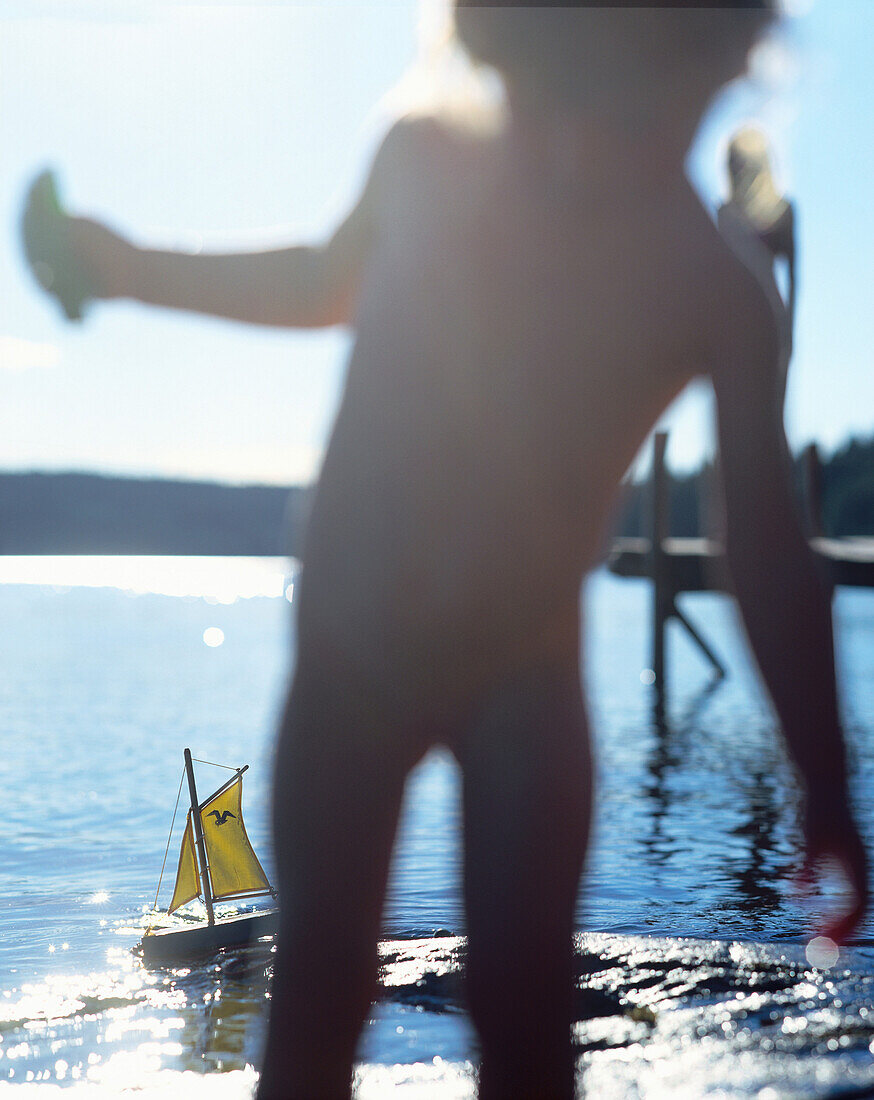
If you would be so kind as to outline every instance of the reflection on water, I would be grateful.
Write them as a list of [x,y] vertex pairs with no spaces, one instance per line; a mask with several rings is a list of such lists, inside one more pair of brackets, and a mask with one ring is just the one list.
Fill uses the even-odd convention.
[[[717,860],[720,875],[730,890],[731,907],[748,913],[752,920],[762,922],[779,913],[785,896],[776,884],[791,879],[796,848],[781,837],[781,826],[786,816],[788,799],[785,782],[781,782],[781,764],[777,742],[762,746],[762,757],[755,762],[749,775],[740,777],[735,791],[737,823],[730,828],[728,837]],[[652,713],[652,745],[646,760],[647,772],[641,791],[651,801],[650,826],[639,839],[653,869],[668,863],[679,850],[665,830],[672,819],[670,775],[683,768],[692,752],[690,740],[701,734],[703,714],[709,701],[722,684],[722,677],[711,677],[692,699],[684,714],[672,721],[667,715],[664,698],[657,694]]]
[[[805,961],[803,948],[581,933],[577,939],[577,984],[574,1038],[578,1054],[578,1096],[615,1098],[718,1095],[742,1097],[865,1096],[874,1088],[874,981],[871,952],[849,951],[832,970],[817,970]],[[130,954],[120,950],[112,976],[93,977],[87,989],[73,979],[56,979],[3,1002],[1,1024],[7,1080],[22,1082],[87,1083],[90,1095],[112,1095],[135,1081],[148,1091],[182,1087],[206,1094],[204,1073],[220,1074],[220,1095],[243,1097],[252,1094],[271,964],[271,948],[267,945],[217,955],[190,969],[145,972]],[[384,1094],[389,1085],[408,1095],[473,1096],[477,1044],[464,1011],[460,973],[466,948],[462,937],[388,941],[381,946],[382,995],[364,1032],[356,1089],[361,1100]]]
[[746,819],[732,829],[732,835],[744,842],[744,853],[725,863],[725,875],[734,878],[737,901],[753,914],[760,912],[769,915],[777,911],[782,901],[782,896],[773,884],[787,877],[792,868],[779,864],[776,838],[780,819],[778,796],[773,778],[773,771],[766,773],[756,769],[750,776],[744,804]]
[[[270,744],[288,661],[289,636],[283,564],[235,562],[115,564],[117,588],[87,586],[109,577],[95,561],[55,568],[43,560],[9,564],[11,584],[0,586],[0,722],[7,735],[0,771],[5,796],[0,907],[0,1080],[51,1095],[57,1089],[111,1097],[135,1083],[148,1095],[250,1096],[256,1077],[271,962],[270,946],[219,955],[189,969],[145,971],[133,951],[154,893],[185,744],[205,759],[251,763],[245,821],[270,870],[268,821]],[[595,838],[579,913],[579,987],[577,1003],[580,1092],[596,1098],[729,1097],[853,1097],[874,1091],[874,930],[869,920],[856,946],[825,971],[808,963],[803,946],[818,913],[838,901],[839,883],[825,882],[809,909],[801,908],[790,883],[798,836],[790,775],[727,602],[718,596],[696,596],[694,612],[727,659],[731,676],[718,687],[706,682],[699,659],[676,638],[670,706],[653,711],[652,690],[639,681],[647,650],[646,586],[597,577],[589,592],[588,674],[599,760],[599,794]],[[362,1041],[358,1096],[472,1097],[475,1085],[476,1042],[464,1010],[459,970],[464,948],[457,768],[438,752],[412,776],[385,916],[384,988]],[[857,800],[868,835],[874,818],[874,593],[854,592],[837,596],[838,637]],[[222,645],[203,644],[208,631],[220,631]]]

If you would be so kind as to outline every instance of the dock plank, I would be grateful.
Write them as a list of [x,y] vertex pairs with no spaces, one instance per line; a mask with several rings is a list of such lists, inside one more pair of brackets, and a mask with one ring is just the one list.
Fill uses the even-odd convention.
[[[675,593],[709,591],[730,591],[731,587],[724,547],[716,541],[702,538],[672,538],[662,540],[662,548],[671,588]],[[816,538],[811,540],[810,545],[835,585],[854,587],[874,587],[874,538],[849,537],[845,538]],[[607,568],[617,576],[648,579],[651,575],[651,541],[645,538],[623,537],[613,540],[607,561]]]

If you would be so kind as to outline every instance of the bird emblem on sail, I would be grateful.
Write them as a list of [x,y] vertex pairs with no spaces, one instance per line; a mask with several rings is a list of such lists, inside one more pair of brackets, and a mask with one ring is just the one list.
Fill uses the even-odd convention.
[[210,810],[208,816],[215,816],[216,820],[216,827],[221,826],[230,818],[234,818],[237,816],[229,810],[225,810],[221,813],[217,810]]

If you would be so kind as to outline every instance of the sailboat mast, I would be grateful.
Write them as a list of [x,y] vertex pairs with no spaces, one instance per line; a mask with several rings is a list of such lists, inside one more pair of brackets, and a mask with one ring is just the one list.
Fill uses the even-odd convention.
[[206,850],[193,769],[192,758],[189,748],[184,748],[184,754],[185,768],[188,781],[192,816],[194,827],[203,897],[207,912],[208,924],[214,925],[214,917],[211,885],[209,879]]

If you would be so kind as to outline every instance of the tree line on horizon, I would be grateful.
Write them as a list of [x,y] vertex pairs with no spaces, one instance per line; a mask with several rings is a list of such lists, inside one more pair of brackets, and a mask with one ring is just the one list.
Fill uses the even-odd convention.
[[[80,473],[30,473],[0,473],[0,554],[172,554],[268,556],[298,555],[312,489],[299,486],[241,486],[163,479],[140,479]],[[822,533],[830,537],[874,536],[874,435],[869,439],[853,439],[822,462],[819,472]],[[668,475],[669,534],[683,538],[712,534],[718,512],[713,493],[716,478],[712,465],[706,464],[692,474]],[[621,536],[649,535],[650,495],[648,480],[626,484],[613,531]],[[800,503],[806,497],[804,462],[795,460],[795,477]]]
[[300,553],[298,542],[309,497],[308,489],[268,485],[242,486],[205,482],[119,477],[85,473],[32,473],[0,473],[0,554],[126,554],[246,556],[281,556]]
[[[857,536],[874,537],[874,436],[867,439],[853,438],[819,463],[819,508],[818,525],[825,536],[835,538]],[[669,534],[676,537],[697,537],[711,534],[719,506],[714,500],[718,477],[711,462],[688,474],[668,474]],[[627,484],[619,510],[616,533],[625,536],[648,536],[650,526],[650,497],[649,482],[645,480]],[[805,512],[809,496],[808,471],[800,454],[794,461],[793,473],[799,504]]]

